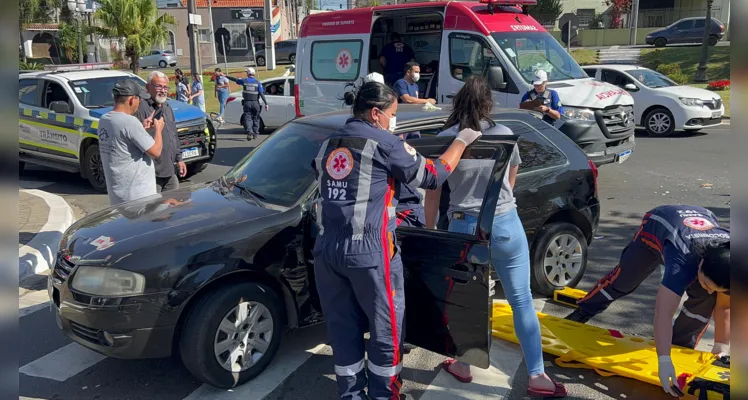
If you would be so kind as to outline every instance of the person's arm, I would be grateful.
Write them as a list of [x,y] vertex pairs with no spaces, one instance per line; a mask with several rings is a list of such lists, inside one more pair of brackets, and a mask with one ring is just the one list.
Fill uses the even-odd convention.
[[526,92],[523,96],[520,101],[520,103],[523,103],[529,101],[529,92]]
[[717,297],[717,301],[714,312],[715,328],[715,344],[712,352],[719,355],[725,355],[729,354],[730,334],[730,296],[723,293],[718,293]]
[[521,160],[519,152],[519,146],[518,144],[514,146],[512,155],[510,161],[509,169],[507,173],[509,174],[508,180],[513,190],[516,182],[516,178],[518,174],[519,165],[521,164]]
[[548,115],[555,120],[561,118],[561,112],[564,112],[557,92],[553,91],[551,97],[551,106],[546,109],[545,114]]
[[240,85],[243,85],[245,81],[245,79],[243,78],[236,78],[231,76],[225,75],[225,77],[229,80],[234,82]]
[[153,119],[152,122],[154,130],[155,131],[153,137],[147,132],[141,123],[133,123],[124,130],[129,140],[139,149],[153,158],[158,158],[161,154],[163,146],[162,135],[162,131],[165,125],[163,119]]
[[258,83],[258,91],[259,95],[263,102],[267,111],[269,108],[269,104],[264,94],[265,92],[263,87],[261,83],[259,81]]
[[407,93],[404,94],[399,97],[403,100],[404,103],[411,104],[423,104],[430,103],[435,104],[435,101],[432,101],[432,99],[423,99],[417,98],[412,96]]
[[435,189],[426,191],[424,207],[426,227],[428,229],[435,229],[437,224],[437,220],[440,203],[442,188],[442,186],[440,186]]

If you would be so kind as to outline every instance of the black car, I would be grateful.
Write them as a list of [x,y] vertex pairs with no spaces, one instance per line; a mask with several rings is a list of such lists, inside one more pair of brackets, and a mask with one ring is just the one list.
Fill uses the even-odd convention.
[[[679,20],[667,27],[656,30],[647,35],[645,39],[646,43],[658,47],[663,47],[669,44],[688,43],[701,43],[703,39],[706,17],[693,17]],[[711,21],[709,36],[709,45],[714,46],[724,38],[725,30],[725,25],[716,18],[712,18]]]
[[[48,288],[60,328],[77,343],[109,356],[129,359],[163,357],[178,353],[189,370],[200,380],[225,389],[247,382],[268,366],[279,348],[281,331],[321,323],[323,318],[315,285],[311,250],[315,240],[318,190],[311,164],[322,142],[348,118],[347,111],[296,119],[276,131],[219,180],[188,187],[108,208],[77,221],[63,236]],[[471,235],[416,228],[398,228],[397,237],[405,267],[406,292],[407,312],[407,342],[487,369],[491,338],[491,271],[488,247],[494,211],[511,148],[518,142],[523,162],[516,186],[519,209],[532,249],[533,286],[545,295],[562,286],[573,286],[583,277],[589,245],[598,223],[600,209],[596,191],[596,168],[571,140],[527,111],[498,111],[494,120],[511,128],[518,136],[487,136],[472,144],[471,157],[496,160],[495,172],[487,191],[476,234]],[[435,135],[446,120],[449,111],[427,112],[416,106],[401,106],[398,113],[399,131]],[[447,148],[453,137],[427,137],[409,142],[425,157],[436,158]],[[444,315],[461,315],[446,326]]]

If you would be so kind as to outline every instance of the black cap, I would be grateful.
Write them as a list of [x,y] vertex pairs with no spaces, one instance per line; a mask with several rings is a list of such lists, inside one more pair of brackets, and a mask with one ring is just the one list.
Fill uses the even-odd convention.
[[124,79],[117,82],[112,90],[114,96],[138,96],[142,99],[147,100],[151,98],[150,94],[141,86],[133,80],[129,79]]

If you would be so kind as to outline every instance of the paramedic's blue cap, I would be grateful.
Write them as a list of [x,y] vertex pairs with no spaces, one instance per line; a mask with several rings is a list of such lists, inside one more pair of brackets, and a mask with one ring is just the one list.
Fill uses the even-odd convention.
[[142,99],[147,100],[151,98],[150,94],[141,86],[133,80],[129,79],[124,79],[116,82],[116,83],[112,90],[114,96],[138,96]]
[[532,84],[535,85],[539,85],[543,83],[548,81],[548,77],[546,72],[542,70],[539,70],[535,72],[535,73]]

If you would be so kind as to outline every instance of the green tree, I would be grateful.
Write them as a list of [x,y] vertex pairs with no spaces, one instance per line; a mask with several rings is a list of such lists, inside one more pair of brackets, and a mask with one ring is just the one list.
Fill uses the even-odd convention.
[[176,19],[167,13],[159,16],[155,0],[100,0],[100,6],[95,15],[100,22],[97,32],[104,37],[115,39],[124,39],[125,55],[130,61],[130,68],[135,74],[140,70],[139,57],[150,51],[156,43],[168,41],[169,32],[168,27],[177,25]]
[[543,25],[553,25],[559,18],[563,12],[563,5],[561,4],[561,0],[538,0],[537,5],[528,7],[529,14],[531,15]]

